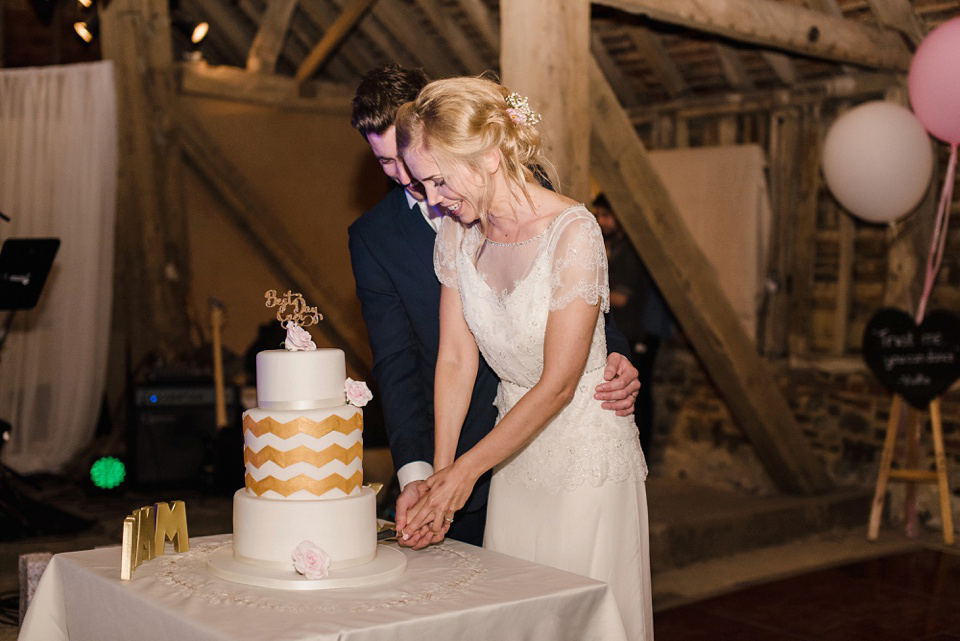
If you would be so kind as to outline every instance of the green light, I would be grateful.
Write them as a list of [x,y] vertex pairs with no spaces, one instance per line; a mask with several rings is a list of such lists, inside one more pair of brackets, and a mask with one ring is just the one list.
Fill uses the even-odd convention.
[[93,463],[90,470],[90,476],[95,486],[101,489],[112,489],[120,485],[124,481],[126,474],[125,464],[115,457],[106,456],[108,457],[102,457]]

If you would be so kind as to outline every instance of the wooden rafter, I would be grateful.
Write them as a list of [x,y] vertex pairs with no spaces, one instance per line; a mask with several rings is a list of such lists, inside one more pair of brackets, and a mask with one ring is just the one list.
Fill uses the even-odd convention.
[[398,4],[391,2],[384,2],[373,5],[372,12],[377,19],[388,36],[396,40],[416,58],[419,65],[431,70],[439,77],[453,76],[462,74],[460,68],[451,61],[449,54],[431,38],[425,36],[420,25],[413,20],[409,12]]
[[749,91],[754,88],[754,84],[749,75],[741,59],[739,54],[733,47],[721,42],[714,43],[714,48],[719,58],[724,76],[728,82],[735,90],[742,91]]
[[261,18],[258,29],[250,48],[247,58],[246,69],[254,73],[274,73],[285,37],[289,29],[294,10],[299,0],[273,0],[266,4],[266,8]]
[[198,15],[203,15],[216,28],[212,30],[216,35],[227,47],[236,60],[245,60],[251,41],[251,35],[246,27],[236,15],[226,4],[216,0],[188,0]]
[[638,49],[641,55],[664,86],[668,94],[674,98],[688,92],[688,87],[680,70],[668,54],[658,36],[646,28],[638,27],[627,27],[626,32],[628,37]]
[[913,8],[909,0],[868,0],[869,6],[881,25],[902,32],[911,42],[914,46],[918,46],[926,34],[926,30]]
[[770,51],[762,51],[761,56],[773,70],[776,75],[781,82],[786,85],[793,85],[796,81],[797,77],[795,65],[791,59],[786,55],[778,52]]
[[293,78],[272,74],[252,74],[236,67],[199,65],[191,63],[180,63],[178,67],[179,93],[265,105],[290,110],[323,112],[321,113],[342,112],[348,119],[353,92],[339,83],[307,81],[311,88],[303,93],[311,97],[302,97],[296,90],[297,86]]
[[295,77],[298,83],[302,83],[324,64],[335,49],[340,45],[366,13],[369,8],[377,0],[350,0],[344,8],[341,14],[327,30],[324,35],[301,63],[297,70]]
[[[309,52],[309,45],[301,38],[285,38],[282,47],[282,58],[296,68]],[[261,8],[251,0],[237,0],[237,8],[244,14],[247,19],[256,24],[261,20]],[[331,60],[327,70],[329,75],[340,80],[350,78],[354,75],[341,59]]]
[[468,40],[460,27],[439,4],[436,0],[414,0],[416,4],[431,23],[435,31],[439,33],[450,49],[458,59],[461,65],[472,75],[478,74],[490,68],[490,64],[480,54],[477,48]]
[[182,110],[178,115],[177,130],[186,159],[206,185],[220,198],[233,222],[252,242],[264,261],[281,275],[291,288],[304,294],[307,299],[315,302],[324,315],[325,322],[320,324],[319,329],[329,334],[344,351],[349,362],[360,372],[369,375],[372,359],[365,334],[345,311],[336,294],[322,285],[322,280],[305,270],[300,262],[292,258],[300,254],[296,243],[284,230],[284,226],[259,200],[249,188],[245,179],[203,130],[202,126]]
[[608,81],[614,89],[623,106],[629,109],[639,107],[641,103],[632,82],[627,78],[620,67],[609,54],[597,29],[591,29],[591,51],[594,57]]
[[[403,63],[407,57],[391,38],[382,31],[372,26],[370,20],[361,20],[356,27],[357,31],[375,45],[387,59]],[[341,14],[333,14],[328,8],[327,4],[316,0],[301,0],[301,8],[309,19],[326,32]],[[367,60],[363,66],[364,71],[368,70],[375,65],[371,60]],[[345,42],[345,47],[353,46],[352,39]]]
[[727,0],[720,2],[705,0],[598,0],[598,3],[632,13],[644,15],[656,20],[726,37],[734,40],[793,52],[818,58],[850,63],[883,70],[905,71],[909,65],[911,55],[899,33],[805,8],[791,3],[772,0]]
[[617,211],[626,232],[640,253],[708,371],[772,479],[784,491],[809,494],[828,489],[831,484],[822,465],[813,453],[765,361],[760,357],[720,287],[715,273],[691,236],[666,189],[658,176],[632,126],[598,67],[594,64],[590,68],[591,136],[591,164],[594,177]]
[[499,30],[497,25],[486,6],[481,0],[456,0],[461,9],[470,19],[475,29],[476,29],[486,45],[491,51],[499,52],[500,44]]

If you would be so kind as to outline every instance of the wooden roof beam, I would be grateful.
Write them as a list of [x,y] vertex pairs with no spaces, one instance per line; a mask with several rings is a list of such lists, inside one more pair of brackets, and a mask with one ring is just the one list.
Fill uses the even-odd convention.
[[[384,55],[387,59],[402,62],[409,58],[403,54],[394,41],[381,31],[372,26],[372,21],[364,20],[358,23],[357,30],[373,43]],[[310,20],[326,32],[340,15],[333,15],[328,9],[326,3],[322,3],[318,0],[301,0],[301,8]],[[365,71],[374,67],[373,63],[365,61]]]
[[743,62],[740,58],[739,53],[732,47],[721,42],[714,43],[714,48],[720,60],[722,71],[724,76],[733,88],[738,91],[749,91],[754,89],[754,84],[749,75]]
[[595,29],[591,29],[591,52],[609,82],[615,90],[623,106],[628,109],[637,108],[642,104],[637,93],[632,84],[623,72],[620,66],[613,60],[605,46],[600,35]]
[[618,213],[622,226],[648,267],[694,348],[768,473],[781,490],[808,495],[830,489],[831,482],[823,466],[805,438],[766,361],[760,357],[719,284],[717,276],[683,222],[680,214],[653,166],[644,147],[595,62],[590,67],[591,166],[593,176]]
[[499,52],[500,46],[500,40],[499,29],[489,10],[482,0],[457,0],[457,3],[461,9],[470,19],[474,27],[489,48],[495,52]]
[[185,95],[203,96],[292,110],[325,113],[338,113],[349,119],[353,91],[339,83],[308,80],[309,91],[303,92],[310,97],[299,96],[294,78],[273,74],[253,74],[233,66],[214,66],[183,61],[177,65],[179,83],[178,92]]
[[792,60],[784,54],[772,51],[762,51],[761,56],[773,70],[780,81],[784,84],[790,86],[796,82],[797,76],[795,66]]
[[322,310],[325,322],[317,326],[343,349],[350,364],[366,376],[370,373],[372,358],[365,333],[344,311],[337,294],[322,284],[323,279],[305,269],[294,257],[298,255],[297,244],[249,187],[245,178],[207,134],[200,123],[185,111],[181,109],[177,115],[177,129],[185,158],[196,171],[198,176],[226,206],[226,210],[234,225],[246,235],[266,263],[280,275],[290,288],[301,292]]
[[385,32],[392,38],[396,40],[413,55],[429,76],[442,77],[461,75],[461,70],[450,58],[449,54],[432,39],[424,34],[420,25],[412,19],[408,11],[396,2],[376,3],[372,9],[373,14],[381,24]]
[[915,12],[909,0],[867,0],[872,12],[881,25],[901,32],[909,39],[913,46],[917,47],[926,35],[926,29],[918,16]]
[[247,58],[246,70],[255,73],[273,73],[275,69],[286,34],[289,29],[294,10],[297,5],[298,0],[274,0],[268,2],[260,21],[258,30],[251,45]]
[[453,53],[469,74],[479,74],[492,66],[480,54],[478,50],[465,36],[461,27],[452,20],[448,11],[441,7],[436,0],[414,0],[415,3],[425,15]]
[[298,67],[295,78],[299,86],[327,61],[329,57],[346,38],[376,0],[350,0],[344,8],[341,14],[326,31],[321,39],[308,54]]
[[628,27],[625,32],[631,41],[636,46],[644,60],[650,65],[653,72],[660,80],[670,95],[674,97],[687,93],[689,88],[678,67],[670,57],[658,36],[648,29]]
[[708,2],[704,0],[595,0],[600,4],[694,30],[720,35],[734,40],[815,57],[877,69],[905,72],[909,67],[911,53],[898,32],[853,21],[789,3],[772,0],[726,0],[722,2]]
[[249,49],[251,37],[246,28],[225,3],[215,0],[188,0],[198,14],[203,16],[214,26],[213,30],[220,42],[224,43],[238,62],[244,60]]

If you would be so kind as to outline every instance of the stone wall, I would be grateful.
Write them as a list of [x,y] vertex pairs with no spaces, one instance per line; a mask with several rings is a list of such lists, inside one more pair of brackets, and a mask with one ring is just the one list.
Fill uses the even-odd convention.
[[[695,354],[684,343],[665,344],[658,355],[653,392],[656,406],[653,442],[648,458],[653,475],[693,479],[710,486],[759,495],[777,494],[777,490]],[[805,435],[838,486],[874,487],[889,416],[891,397],[859,359],[853,357],[803,363],[774,362],[772,367]],[[955,514],[960,514],[960,389],[956,386],[941,399],[941,410]],[[918,510],[926,526],[939,528],[939,504],[935,485],[922,485],[918,493]],[[929,412],[922,412],[921,467],[934,469]],[[904,483],[891,483],[888,513],[894,521],[902,518]],[[901,437],[894,464],[904,460]]]

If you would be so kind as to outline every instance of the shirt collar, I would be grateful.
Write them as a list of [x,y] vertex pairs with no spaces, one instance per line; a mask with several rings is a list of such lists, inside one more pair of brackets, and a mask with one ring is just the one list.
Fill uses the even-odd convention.
[[404,194],[410,208],[418,206],[423,217],[435,232],[439,231],[439,226],[442,219],[442,215],[435,208],[429,207],[425,201],[420,201],[415,198],[404,188]]

